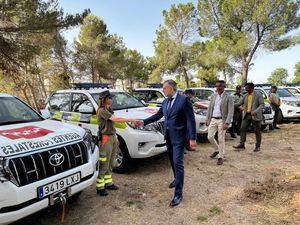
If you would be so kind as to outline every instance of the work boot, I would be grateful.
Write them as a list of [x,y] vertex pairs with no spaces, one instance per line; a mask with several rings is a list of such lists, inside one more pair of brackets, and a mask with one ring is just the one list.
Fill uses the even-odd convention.
[[107,196],[108,194],[106,190],[104,189],[97,189],[97,194],[99,194],[101,196]]

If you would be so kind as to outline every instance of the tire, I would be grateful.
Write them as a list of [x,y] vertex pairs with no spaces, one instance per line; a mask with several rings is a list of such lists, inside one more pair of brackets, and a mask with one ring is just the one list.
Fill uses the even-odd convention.
[[120,173],[126,173],[131,168],[132,164],[132,160],[128,152],[128,150],[125,142],[119,135],[118,137],[120,145],[118,146],[116,160],[116,164],[113,170],[113,172]]
[[265,125],[261,125],[261,129],[262,131],[266,129],[268,125],[264,124]]
[[282,111],[280,109],[278,113],[277,123],[280,124],[282,123],[284,118],[283,117]]

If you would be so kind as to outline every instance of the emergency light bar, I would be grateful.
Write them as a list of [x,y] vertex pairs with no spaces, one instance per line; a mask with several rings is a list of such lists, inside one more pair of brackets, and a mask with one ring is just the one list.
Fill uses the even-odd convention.
[[75,89],[87,89],[85,90],[92,89],[100,88],[103,89],[108,89],[112,87],[113,86],[109,83],[73,83],[72,88]]

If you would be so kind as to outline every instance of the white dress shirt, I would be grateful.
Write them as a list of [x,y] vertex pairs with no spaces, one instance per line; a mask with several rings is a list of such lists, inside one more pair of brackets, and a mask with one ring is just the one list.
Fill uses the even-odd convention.
[[222,99],[224,95],[224,91],[220,96],[217,92],[217,97],[216,97],[214,106],[213,111],[212,117],[222,117],[221,110],[221,105]]

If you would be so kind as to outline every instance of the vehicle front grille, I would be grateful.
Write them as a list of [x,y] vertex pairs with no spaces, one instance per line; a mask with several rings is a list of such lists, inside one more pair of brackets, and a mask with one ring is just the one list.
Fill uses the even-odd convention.
[[[24,156],[17,157],[9,159],[8,163],[8,167],[13,177],[12,181],[18,186],[23,186],[64,172],[84,164],[88,162],[88,151],[86,146],[83,141],[78,143],[66,146],[45,151]],[[49,161],[50,156],[56,153],[60,153],[64,156],[64,160],[62,164],[58,166],[52,166]]]
[[270,106],[265,106],[263,110],[263,114],[272,114],[272,111]]

